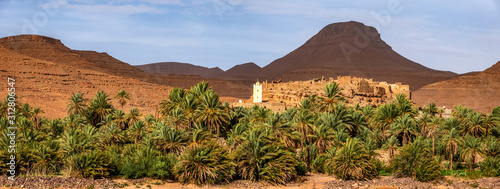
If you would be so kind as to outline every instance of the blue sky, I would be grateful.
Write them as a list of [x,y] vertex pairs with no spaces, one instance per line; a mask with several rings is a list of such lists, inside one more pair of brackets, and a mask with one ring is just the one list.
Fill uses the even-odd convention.
[[219,67],[225,70],[237,64],[252,62],[264,66],[294,50],[301,45],[325,26],[331,23],[354,20],[376,27],[381,34],[382,39],[392,46],[394,50],[406,57],[433,69],[448,70],[459,73],[484,70],[500,60],[500,0],[479,0],[475,1],[455,0],[432,1],[428,0],[360,0],[354,1],[340,0],[152,0],[12,0],[0,0],[0,37],[22,34],[37,34],[61,39],[64,44],[73,49],[106,52],[118,59],[133,65],[167,61],[185,62],[208,67]]

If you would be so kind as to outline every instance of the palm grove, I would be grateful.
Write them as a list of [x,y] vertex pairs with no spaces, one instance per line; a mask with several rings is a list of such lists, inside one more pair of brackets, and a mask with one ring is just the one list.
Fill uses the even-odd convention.
[[[250,108],[234,107],[220,101],[218,96],[204,81],[189,89],[173,88],[168,97],[159,104],[158,118],[150,114],[144,116],[135,107],[126,112],[122,109],[131,97],[126,91],[121,91],[112,97],[100,91],[88,101],[81,93],[72,94],[67,103],[68,115],[61,119],[47,119],[42,116],[43,110],[23,104],[17,108],[17,172],[22,175],[61,175],[75,177],[96,178],[118,176],[129,178],[150,177],[164,179],[174,179],[182,183],[193,183],[198,185],[226,183],[238,179],[284,184],[308,172],[330,174],[342,179],[367,180],[383,174],[391,174],[397,177],[411,177],[420,181],[430,181],[440,178],[443,170],[465,170],[485,176],[500,176],[500,107],[485,115],[463,106],[456,106],[450,118],[443,118],[441,110],[432,102],[420,111],[405,95],[399,95],[392,102],[375,107],[347,106],[339,93],[341,89],[335,82],[324,86],[324,97],[310,96],[302,101],[297,107],[278,113],[256,105]],[[0,174],[6,174],[8,168],[5,164],[10,160],[7,151],[9,140],[7,129],[9,124],[3,112],[0,123],[2,134],[0,138]],[[380,160],[381,152],[389,154],[389,161],[384,163]],[[1,111],[6,112],[7,99],[0,105]],[[117,101],[121,108],[113,107],[112,101]]]

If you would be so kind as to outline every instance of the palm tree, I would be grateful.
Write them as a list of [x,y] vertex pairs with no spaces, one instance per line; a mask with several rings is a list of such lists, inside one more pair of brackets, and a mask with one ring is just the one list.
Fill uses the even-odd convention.
[[399,146],[399,141],[396,136],[391,136],[382,147],[382,148],[390,150],[389,151],[389,158],[391,159],[395,156],[395,152],[398,150]]
[[452,114],[453,117],[458,119],[460,120],[465,119],[466,116],[470,113],[474,112],[474,110],[470,108],[466,107],[463,106],[459,104],[453,109]]
[[404,94],[401,93],[396,95],[396,98],[394,102],[395,103],[400,114],[408,114],[413,116],[414,115],[417,113],[416,109],[414,108],[410,99]]
[[316,125],[321,126],[326,126],[330,128],[335,130],[339,128],[344,128],[344,124],[342,120],[338,119],[340,118],[331,113],[327,112],[324,113],[320,113],[318,117]]
[[433,117],[428,124],[430,124],[429,125],[426,132],[427,132],[426,137],[432,137],[432,149],[434,155],[435,153],[435,138],[438,133],[440,125],[441,123],[442,125],[442,119],[439,117]]
[[264,108],[260,108],[259,106],[259,108],[251,112],[251,116],[250,123],[264,123],[272,112],[271,111],[270,109]]
[[93,126],[97,126],[101,124],[105,119],[105,117],[109,114],[111,114],[114,110],[113,106],[109,103],[110,99],[109,100],[107,93],[106,95],[103,91],[99,91],[96,95],[96,96],[91,102],[88,108],[87,109],[87,116],[86,116],[89,121]]
[[364,115],[359,111],[354,111],[350,116],[350,120],[348,124],[348,125],[352,126],[348,128],[348,129],[351,135],[351,136],[355,136],[363,129],[368,125],[368,123]]
[[440,118],[442,118],[444,113],[445,113],[445,109],[441,108],[438,108],[437,110],[437,114],[438,113]]
[[212,89],[210,87],[209,89],[209,84],[207,82],[203,81],[191,87],[190,92],[194,94],[195,94],[196,97],[201,98],[201,96],[210,90]]
[[20,109],[20,113],[22,116],[32,120],[33,112],[33,107],[31,107],[28,103],[24,103],[21,107]]
[[406,114],[401,117],[398,117],[395,122],[391,125],[391,131],[393,135],[397,136],[402,135],[403,140],[403,144],[407,144],[411,140],[411,136],[416,134],[417,136],[418,132],[415,121],[407,114]]
[[333,112],[334,109],[336,104],[339,99],[337,96],[340,91],[342,90],[336,82],[332,82],[332,83],[327,84],[323,89],[326,96],[323,101],[320,105],[320,110],[324,112]]
[[146,134],[147,130],[146,125],[143,121],[139,120],[140,121],[136,121],[131,127],[130,130],[131,134],[135,139],[135,143],[140,143],[140,142]]
[[232,160],[228,150],[214,143],[209,143],[205,145],[197,145],[189,146],[180,158],[180,161],[175,166],[173,170],[178,180],[182,183],[193,183],[199,186],[207,184],[213,184],[226,183],[230,181],[234,172],[235,163]]
[[500,106],[496,106],[498,107],[495,107],[492,111],[493,116],[498,117],[500,118]]
[[304,110],[300,110],[293,121],[293,126],[296,128],[297,132],[301,133],[301,147],[305,146],[304,145],[304,143],[307,139],[307,136],[313,132],[315,126],[311,123],[315,120],[312,119],[314,118],[312,113],[310,111]]
[[301,110],[305,110],[314,111],[315,106],[312,101],[308,98],[306,98],[301,101],[300,101],[299,105],[299,109]]
[[35,162],[32,166],[33,169],[37,169],[43,174],[53,174],[57,172],[60,168],[59,166],[62,164],[63,152],[60,148],[59,143],[53,140],[49,140],[39,144],[40,143],[35,144],[31,155],[34,157]]
[[158,146],[163,152],[165,154],[172,152],[178,155],[180,155],[184,150],[186,145],[189,140],[189,137],[187,133],[184,129],[179,130],[175,128],[171,127],[163,127],[159,128],[154,135],[155,136],[154,138],[157,142]]
[[41,127],[40,123],[41,119],[41,114],[45,113],[44,111],[39,108],[41,107],[38,107],[34,108],[31,114],[32,114],[32,120],[35,124],[35,129],[39,129]]
[[185,90],[181,88],[172,88],[169,93],[168,99],[164,99],[159,105],[159,108],[158,113],[164,117],[170,115],[171,111],[175,109],[175,108],[179,108],[184,99],[184,98],[186,94]]
[[333,171],[336,176],[341,179],[348,180],[364,180],[371,179],[377,176],[378,174],[376,167],[371,161],[371,156],[360,141],[356,139],[352,139],[348,138],[346,142],[341,149],[339,149],[333,162]]
[[152,115],[154,114],[150,113],[145,117],[144,116],[144,121],[145,121],[148,127],[152,125],[156,122],[159,121]]
[[84,115],[85,113],[86,106],[85,101],[87,100],[83,98],[83,94],[79,93],[73,93],[72,95],[67,103],[68,110],[68,114],[80,115]]
[[141,114],[137,108],[132,108],[128,114],[127,113],[126,118],[128,121],[128,125],[132,125],[137,121],[141,118],[139,117],[142,116],[142,112]]
[[334,145],[333,139],[334,141],[335,137],[335,130],[325,125],[319,125],[315,130],[313,134],[309,135],[308,136],[308,137],[313,139],[314,143],[314,144],[318,149],[320,153],[322,153],[326,150],[325,149],[329,148]]
[[278,139],[284,146],[288,148],[292,148],[296,147],[296,145],[295,140],[296,142],[300,138],[300,134],[297,133],[292,131],[292,127],[287,123],[283,123],[281,116],[279,113],[273,113],[268,117],[266,122],[265,125],[269,127],[272,133],[274,134],[274,138]]
[[201,106],[197,111],[198,121],[203,122],[208,126],[210,131],[216,130],[217,136],[220,136],[221,127],[228,122],[229,118],[229,113],[223,110],[217,94],[211,90],[205,92],[201,97],[202,101]]
[[463,142],[462,137],[459,136],[458,131],[454,128],[452,128],[448,133],[443,136],[442,142],[448,152],[449,152],[450,156],[450,169],[453,169],[453,156],[457,153],[459,148],[462,144]]
[[494,157],[500,155],[500,143],[497,138],[492,136],[488,136],[485,140],[485,144],[484,155],[490,157]]
[[105,128],[106,129],[104,135],[105,136],[101,139],[104,140],[104,143],[108,144],[111,146],[115,145],[115,143],[122,143],[126,141],[126,139],[122,132],[122,130],[117,126],[118,125],[114,123]]
[[457,129],[458,130],[460,126],[461,123],[460,122],[457,118],[451,117],[453,118],[448,118],[444,119],[444,122],[442,124],[442,129],[444,130],[448,130],[448,131],[453,129]]
[[486,130],[485,125],[485,118],[479,113],[474,112],[474,113],[468,113],[465,119],[465,124],[462,124],[463,128],[462,126],[461,132],[463,135],[468,134],[470,134],[476,137],[482,136],[483,132],[484,134]]
[[168,116],[167,118],[167,122],[172,124],[176,127],[174,128],[180,129],[185,128],[185,124],[189,121],[188,120],[185,115],[184,111],[180,108],[177,108],[172,111],[171,116]]
[[369,138],[375,141],[377,145],[379,145],[383,143],[389,136],[387,133],[388,132],[383,132],[382,130],[378,129],[371,130],[367,129],[364,131],[370,131],[366,134],[368,134],[368,138]]
[[253,127],[248,133],[244,142],[238,146],[234,154],[236,158],[238,174],[244,179],[255,181],[265,181],[278,184],[285,184],[296,175],[295,165],[296,160],[293,153],[278,143],[272,143],[275,139],[270,135],[271,133],[263,127]]
[[199,108],[200,104],[200,103],[197,98],[193,93],[188,93],[184,98],[182,101],[181,106],[181,107],[183,110],[186,118],[188,122],[188,127],[193,127],[193,123],[196,122],[196,110]]
[[85,123],[85,121],[80,114],[74,115],[75,114],[71,114],[69,115],[63,119],[64,124],[68,126],[70,128],[82,128]]
[[89,150],[93,148],[93,144],[88,140],[87,139],[81,131],[73,128],[69,128],[64,132],[62,136],[58,141],[61,145],[62,150],[63,150],[67,157],[73,155]]
[[127,102],[128,101],[130,100],[130,95],[126,91],[122,89],[122,90],[119,91],[114,97],[115,100],[116,98],[121,106],[121,109],[123,109],[123,107]]
[[486,136],[489,136],[490,134],[491,129],[495,128],[498,125],[500,125],[500,117],[498,117],[493,114],[487,114],[485,119],[484,122],[484,127],[486,131]]
[[124,112],[120,109],[116,109],[112,115],[113,122],[114,122],[119,126],[122,131],[126,129],[128,126],[128,120]]
[[426,112],[433,116],[437,115],[435,114],[438,113],[438,109],[435,103],[433,102],[429,103],[425,108],[424,106],[424,112]]
[[421,135],[423,136],[427,136],[428,129],[426,128],[428,124],[433,116],[432,116],[427,112],[423,112],[423,113],[419,115],[419,116],[416,120],[417,123],[419,127],[420,125],[421,131]]
[[425,142],[423,137],[418,137],[415,141],[407,145],[405,145],[398,155],[397,154],[391,162],[391,166],[394,168],[394,177],[415,177],[415,179],[420,181],[425,182],[439,178],[440,172],[440,168],[439,164],[434,156],[430,153],[430,149],[427,143]]
[[396,105],[396,104],[391,103],[389,104],[383,104],[378,107],[375,113],[375,121],[378,127],[376,127],[384,131],[393,123],[400,114]]
[[469,159],[469,170],[472,170],[474,165],[476,161],[477,155],[483,155],[484,153],[482,145],[481,140],[480,138],[476,138],[470,135],[466,135],[463,144],[461,154],[462,159]]

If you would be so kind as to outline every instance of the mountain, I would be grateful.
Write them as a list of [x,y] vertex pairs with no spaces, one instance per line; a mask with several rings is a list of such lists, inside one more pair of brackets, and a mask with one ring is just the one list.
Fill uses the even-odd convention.
[[[73,50],[65,46],[60,40],[48,37],[35,35],[20,35],[0,38],[0,74],[1,78],[12,77],[16,78],[16,93],[21,103],[29,103],[33,106],[39,106],[46,111],[46,116],[53,118],[66,115],[66,105],[69,97],[74,93],[83,93],[85,98],[92,98],[97,91],[103,91],[112,96],[120,90],[124,89],[131,94],[130,107],[137,107],[144,113],[155,113],[159,102],[168,96],[168,91],[173,87],[181,87],[188,88],[202,81],[208,82],[212,88],[222,96],[242,98],[248,98],[251,94],[251,87],[214,78],[206,78],[199,76],[187,76],[163,74],[153,74],[147,73],[124,62],[118,60],[108,54],[91,51],[85,51]],[[0,96],[6,96],[6,91],[0,91]]]
[[64,65],[93,70],[119,76],[127,75],[133,77],[143,77],[145,76],[142,71],[112,57],[105,53],[100,53],[93,51],[85,51],[73,50],[65,46],[60,40],[44,36],[34,35],[20,35],[16,36],[12,36],[3,38],[0,39],[0,44],[6,48],[19,54],[25,55],[30,57],[48,61]]
[[255,73],[259,72],[262,68],[254,63],[253,62],[249,62],[249,63],[240,64],[233,67],[223,73],[222,77],[239,76],[252,76],[251,73]]
[[[248,86],[258,80],[274,80],[291,81],[315,79],[323,76],[327,78],[342,75],[347,75],[366,78],[393,83],[399,82],[410,85],[412,92],[426,85],[459,76],[453,72],[433,70],[402,56],[393,50],[381,37],[376,28],[354,21],[329,24],[302,45],[293,51],[262,68],[253,63],[249,63],[238,65],[222,73],[214,75],[211,71],[205,75]],[[162,69],[151,65],[137,66],[147,72],[154,73],[179,73],[191,75],[203,75],[189,64],[173,64],[169,69]],[[201,66],[200,70],[208,69]],[[153,66],[153,68],[142,68]]]
[[412,91],[428,84],[448,79],[457,75],[454,73],[434,70],[421,65],[406,58],[397,53],[386,43],[381,39],[380,35],[376,29],[358,22],[351,21],[331,24],[325,27],[301,46],[285,56],[274,61],[263,68],[261,74],[253,73],[262,77],[268,77],[271,79],[276,79],[280,78],[286,81],[311,79],[323,76],[328,77],[335,77],[339,75],[350,75],[359,77],[370,78],[380,81],[386,81],[390,83],[401,82],[409,85]]
[[[67,103],[70,97],[74,93],[82,93],[84,98],[89,99],[93,98],[98,91],[104,91],[112,98],[119,90],[124,89],[130,94],[131,98],[130,102],[124,107],[126,111],[131,107],[137,107],[142,113],[149,112],[154,113],[159,102],[168,95],[168,91],[172,87],[161,85],[148,83],[140,80],[112,75],[94,70],[77,67],[68,63],[62,64],[36,58],[22,54],[0,45],[0,77],[7,81],[7,76],[15,79],[15,93],[18,104],[27,103],[34,107],[41,107],[45,112],[44,116],[51,118],[62,117],[67,115]],[[0,96],[4,97],[7,96],[7,90],[0,90]],[[53,54],[53,56],[72,56],[67,54]],[[113,101],[114,107],[119,107],[117,102]]]
[[137,68],[145,72],[150,73],[162,73],[166,74],[189,75],[197,75],[208,78],[216,77],[218,75],[224,73],[224,71],[217,67],[213,68],[208,68],[200,66],[198,66],[186,63],[170,62],[164,62],[160,63],[156,63],[134,66]]
[[237,84],[214,78],[206,78],[198,76],[184,76],[165,74],[150,74],[117,59],[105,53],[100,53],[93,51],[87,51],[73,50],[65,46],[60,40],[44,36],[34,35],[19,35],[2,38],[0,40],[0,45],[10,50],[22,55],[63,65],[73,68],[86,69],[121,77],[137,79],[148,83],[157,84],[174,87],[181,87],[188,88],[199,82],[204,81],[209,82],[210,86],[222,96],[228,96],[241,98],[251,96],[251,87],[240,84]]
[[495,107],[500,105],[500,61],[489,68],[481,72],[474,74],[466,74],[447,80],[431,84],[423,87],[413,93],[413,101],[418,105],[422,106],[427,104],[430,102],[435,102],[439,107],[444,106],[452,108],[458,104],[473,108],[477,111],[485,112],[490,112]]

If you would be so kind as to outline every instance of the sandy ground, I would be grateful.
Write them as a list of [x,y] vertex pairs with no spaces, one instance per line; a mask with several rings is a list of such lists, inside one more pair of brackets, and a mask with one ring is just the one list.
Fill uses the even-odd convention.
[[306,176],[300,177],[295,181],[286,185],[272,185],[262,182],[252,182],[244,180],[237,180],[225,185],[221,185],[209,186],[207,185],[199,187],[193,184],[183,185],[181,183],[150,179],[107,179],[95,180],[60,177],[34,177],[16,180],[17,183],[12,188],[6,179],[0,177],[0,189],[13,189],[28,188],[32,189],[47,188],[82,188],[89,189],[112,188],[137,189],[218,189],[242,188],[247,189],[276,189],[280,188],[293,189],[314,189],[325,188],[329,189],[338,188],[359,188],[366,189],[370,188],[383,189],[416,188],[431,188],[444,189],[467,188],[473,189],[476,188],[483,188],[500,189],[500,177],[479,178],[474,180],[447,176],[440,180],[434,183],[424,183],[416,181],[411,178],[395,178],[391,176],[383,176],[367,181],[338,180],[334,177],[321,174],[309,174]]
[[[265,183],[254,183],[247,181],[241,180],[235,181],[227,185],[217,186],[205,186],[199,187],[193,184],[185,185],[178,183],[169,183],[158,180],[139,180],[135,181],[125,180],[113,180],[116,182],[121,184],[122,183],[128,182],[129,186],[124,187],[124,189],[128,189],[149,188],[148,185],[153,189],[180,189],[178,188],[187,189],[218,189],[241,188],[255,188],[278,189],[282,188],[293,189],[307,189],[324,188],[326,183],[336,179],[332,176],[330,176],[319,174],[311,174],[313,175],[308,175],[302,178],[301,181],[289,184],[285,186],[281,185],[276,186]],[[163,183],[159,185],[153,183]]]

